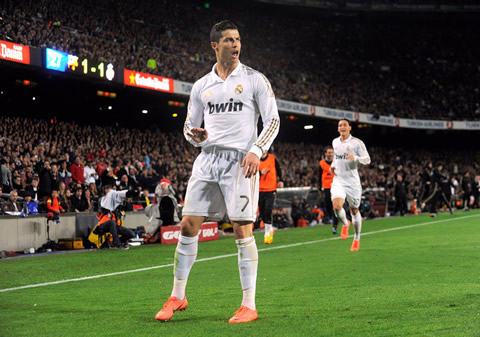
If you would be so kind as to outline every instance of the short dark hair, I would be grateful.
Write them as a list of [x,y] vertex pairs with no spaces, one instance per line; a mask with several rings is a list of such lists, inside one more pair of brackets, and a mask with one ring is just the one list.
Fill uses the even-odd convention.
[[212,26],[210,33],[210,41],[213,42],[219,42],[219,41],[222,36],[222,32],[226,30],[231,29],[238,30],[238,27],[232,22],[228,20],[224,20],[222,21],[217,23]]
[[347,122],[350,127],[351,125],[351,124],[350,120],[349,120],[345,118],[341,118],[339,121],[339,122],[342,121],[346,121]]
[[330,149],[334,150],[333,149],[333,147],[331,146],[327,146],[325,149],[325,153]]

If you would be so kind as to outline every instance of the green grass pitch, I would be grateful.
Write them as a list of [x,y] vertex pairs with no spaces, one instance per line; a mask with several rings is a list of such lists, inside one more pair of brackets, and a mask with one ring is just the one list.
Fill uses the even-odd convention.
[[424,215],[364,221],[360,252],[350,252],[352,237],[345,241],[331,234],[330,225],[277,231],[272,245],[263,245],[263,233],[256,233],[259,261],[256,300],[259,320],[244,324],[228,324],[228,320],[240,306],[242,295],[238,273],[236,250],[233,236],[199,244],[199,253],[187,286],[188,308],[183,312],[177,312],[170,322],[158,322],[153,318],[170,294],[173,282],[172,267],[175,245],[154,245],[134,247],[128,251],[107,250],[0,260],[0,336],[275,336],[480,336],[480,211],[443,214],[434,219]]

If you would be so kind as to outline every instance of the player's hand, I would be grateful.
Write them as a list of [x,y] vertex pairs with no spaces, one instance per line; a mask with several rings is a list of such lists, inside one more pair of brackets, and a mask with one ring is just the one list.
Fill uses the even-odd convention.
[[192,128],[190,131],[192,132],[187,132],[187,135],[192,138],[195,142],[200,143],[204,141],[208,138],[208,133],[206,129],[200,128]]
[[247,153],[247,154],[242,162],[241,167],[243,167],[243,173],[247,179],[255,175],[258,171],[260,160],[254,153],[251,152]]
[[352,161],[356,160],[355,159],[355,157],[353,155],[349,154],[348,155],[347,153],[346,158]]
[[333,175],[335,175],[335,167],[332,167],[331,165],[330,169],[330,173]]

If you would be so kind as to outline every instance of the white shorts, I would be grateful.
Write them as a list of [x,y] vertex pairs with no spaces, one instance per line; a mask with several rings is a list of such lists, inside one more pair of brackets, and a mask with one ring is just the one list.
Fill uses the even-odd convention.
[[258,204],[259,186],[259,179],[258,174],[250,178],[246,178],[243,174],[241,164],[246,154],[234,150],[216,150],[206,152],[202,151],[195,161],[193,166],[192,175],[188,183],[182,215],[199,216],[204,216],[212,220],[221,220],[227,212],[230,221],[255,221]]
[[359,208],[360,206],[362,191],[361,185],[345,185],[337,183],[336,184],[334,179],[331,188],[331,197],[332,201],[335,199],[340,198],[344,200],[347,200],[350,208]]

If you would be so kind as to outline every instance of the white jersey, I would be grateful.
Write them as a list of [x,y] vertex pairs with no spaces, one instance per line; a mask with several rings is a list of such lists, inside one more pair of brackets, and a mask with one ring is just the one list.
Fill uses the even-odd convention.
[[[358,162],[364,165],[368,165],[371,161],[367,150],[363,142],[359,139],[350,135],[351,136],[342,142],[339,137],[334,139],[332,143],[332,146],[334,150],[334,159],[331,166],[335,168],[335,175],[333,180],[333,184],[350,185],[355,185],[360,186],[361,184],[358,172]],[[353,161],[346,158],[347,154],[353,155],[355,159]]]
[[[234,149],[244,153],[253,152],[260,158],[262,154],[267,151],[278,133],[280,121],[275,98],[271,85],[265,76],[240,62],[224,82],[215,72],[216,63],[213,67],[212,71],[200,79],[193,85],[188,106],[188,113],[184,128],[184,135],[189,142],[196,146],[201,146],[203,150],[208,149]],[[191,128],[202,127],[202,122],[208,133],[208,138],[199,144],[186,134]],[[260,115],[262,116],[263,130],[257,139],[257,123]]]

